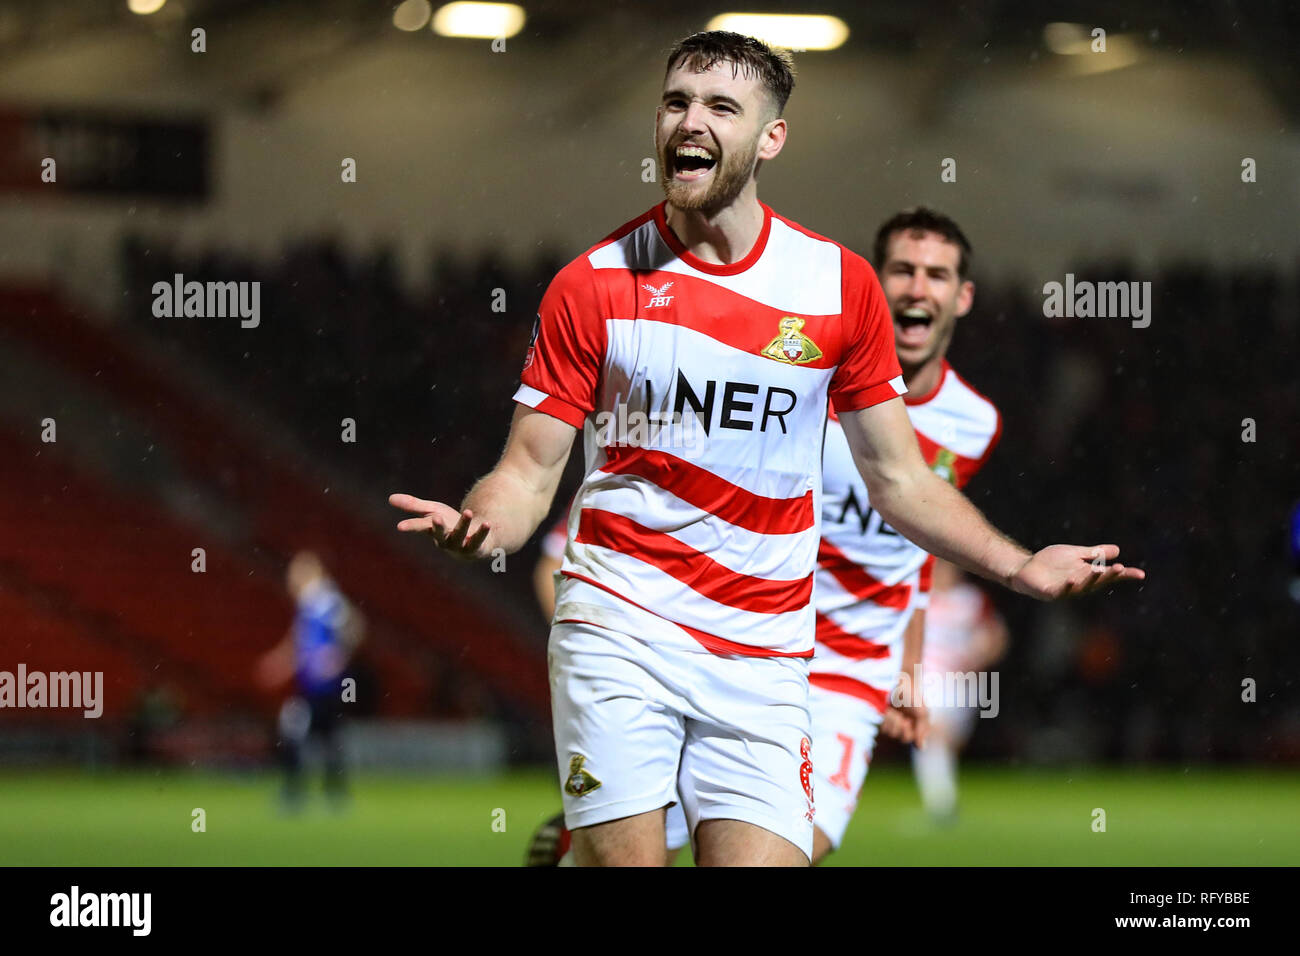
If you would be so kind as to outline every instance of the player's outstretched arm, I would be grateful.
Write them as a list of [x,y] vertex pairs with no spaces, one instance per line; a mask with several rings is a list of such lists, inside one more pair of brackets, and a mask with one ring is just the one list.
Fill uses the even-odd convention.
[[548,513],[577,429],[545,413],[517,406],[503,455],[494,469],[475,484],[458,510],[440,502],[421,499],[405,494],[391,494],[389,504],[419,516],[405,519],[396,525],[400,531],[429,533],[441,549],[463,559],[487,558],[498,547],[511,554],[524,545]]
[[1111,562],[1120,553],[1117,545],[1054,545],[1032,554],[996,530],[961,492],[932,472],[923,461],[903,400],[896,398],[871,407],[839,416],[858,468],[868,486],[872,504],[890,525],[924,549],[1020,593],[1045,601],[1100,589],[1122,580],[1142,580],[1144,571]]

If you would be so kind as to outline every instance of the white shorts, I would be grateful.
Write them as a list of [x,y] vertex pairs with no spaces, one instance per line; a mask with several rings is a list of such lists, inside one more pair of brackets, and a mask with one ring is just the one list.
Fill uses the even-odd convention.
[[833,848],[838,849],[857,805],[859,794],[866,777],[883,714],[870,703],[859,698],[814,686],[809,688],[809,702],[813,731],[813,759],[815,770],[815,792],[818,798],[816,825],[828,838]]
[[614,630],[581,622],[561,621],[552,627],[548,649],[554,731],[566,823],[571,830],[647,812],[676,803],[680,797],[690,835],[702,819],[732,819],[750,823],[787,839],[811,858],[813,825],[812,750],[807,702],[807,660],[720,655],[657,641],[650,643]]

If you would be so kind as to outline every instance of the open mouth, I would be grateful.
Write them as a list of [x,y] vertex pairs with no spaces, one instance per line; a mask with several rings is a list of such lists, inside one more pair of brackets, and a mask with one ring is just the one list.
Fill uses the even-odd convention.
[[934,316],[922,307],[911,307],[895,314],[895,322],[898,332],[898,341],[901,346],[923,346],[928,338],[933,321]]
[[680,181],[695,181],[705,176],[716,165],[717,160],[709,150],[701,146],[690,144],[684,144],[677,147],[673,156],[674,164],[674,178]]

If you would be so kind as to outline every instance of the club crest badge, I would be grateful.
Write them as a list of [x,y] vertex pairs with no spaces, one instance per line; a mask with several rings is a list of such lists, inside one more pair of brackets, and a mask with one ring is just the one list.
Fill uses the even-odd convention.
[[572,755],[569,768],[570,772],[564,785],[565,792],[574,797],[580,797],[599,788],[603,784],[583,767],[587,758],[582,755]]
[[787,316],[780,319],[779,332],[760,353],[765,357],[788,364],[802,364],[814,361],[822,357],[823,353],[813,340],[801,331],[805,323],[804,319],[791,316]]
[[956,454],[948,449],[940,447],[936,453],[934,461],[931,466],[933,471],[947,482],[956,486],[957,482],[956,463]]

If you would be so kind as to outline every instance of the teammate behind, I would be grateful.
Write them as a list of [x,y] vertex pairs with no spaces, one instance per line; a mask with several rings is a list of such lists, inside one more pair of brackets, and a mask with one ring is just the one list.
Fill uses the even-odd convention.
[[[839,846],[858,801],[882,722],[906,743],[924,744],[930,727],[925,702],[909,694],[902,706],[889,709],[893,691],[921,663],[928,553],[894,529],[873,505],[869,489],[854,463],[850,445],[837,417],[832,411],[823,460],[823,522],[816,581],[816,653],[811,666],[809,698],[818,807],[814,863]],[[954,486],[963,488],[989,457],[1001,434],[1001,418],[995,406],[958,376],[945,357],[958,320],[972,309],[975,289],[970,277],[971,244],[958,225],[946,215],[921,207],[897,213],[878,229],[873,252],[892,319],[894,345],[908,389],[904,402],[926,463],[937,475]]]
[[[519,550],[548,512],[576,433],[583,430],[587,468],[572,513],[548,652],[559,778],[577,864],[663,864],[666,808],[681,799],[700,865],[806,865],[813,854],[813,798],[807,662],[814,648],[812,585],[820,534],[820,452],[828,399],[833,402],[876,511],[915,542],[1028,596],[1050,600],[1145,576],[1115,563],[1116,545],[1053,546],[1032,554],[1000,534],[922,459],[904,404],[888,309],[875,274],[859,255],[776,214],[757,199],[757,169],[780,154],[788,129],[781,115],[794,83],[789,55],[737,34],[713,31],[683,39],[669,55],[656,125],[656,148],[667,200],[629,222],[562,269],[543,297],[533,344],[525,359],[510,436],[498,465],[473,487],[460,508],[397,493],[389,503],[412,514],[397,529],[430,535],[439,547],[467,560]],[[635,418],[677,424],[618,436],[607,425]]]
[[285,776],[283,799],[287,810],[300,809],[305,797],[303,774],[304,751],[310,737],[315,736],[323,747],[325,793],[336,806],[346,800],[345,764],[341,747],[342,681],[347,664],[364,638],[364,617],[346,601],[329,577],[319,557],[312,551],[300,551],[291,559],[286,576],[286,586],[296,605],[296,618],[282,642],[262,657],[257,668],[258,683],[271,690],[292,678],[298,693],[283,704],[278,721]]
[[562,565],[567,535],[567,513],[549,529],[541,543],[541,552],[534,568],[533,579],[535,596],[545,619],[549,624],[554,616],[555,607],[556,577]]
[[[946,561],[934,562],[933,584],[925,617],[925,640],[922,667],[924,675],[981,673],[1002,657],[1007,645],[1007,626],[982,588],[967,579],[959,568]],[[957,758],[975,726],[978,709],[973,701],[927,701],[930,719],[930,734],[924,749],[912,749],[913,769],[925,810],[938,822],[951,822],[957,813]]]

